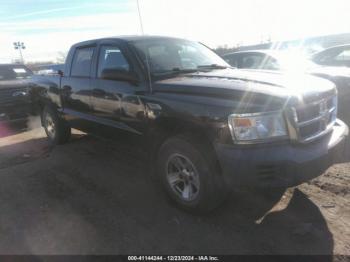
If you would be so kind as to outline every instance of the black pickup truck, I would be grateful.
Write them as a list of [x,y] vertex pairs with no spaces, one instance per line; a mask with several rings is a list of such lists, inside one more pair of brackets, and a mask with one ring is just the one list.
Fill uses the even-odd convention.
[[23,65],[13,64],[0,64],[0,127],[5,128],[4,124],[6,125],[10,123],[21,121],[25,121],[32,112],[32,107],[30,95],[29,84],[29,80],[33,74],[28,68]]
[[156,173],[168,194],[180,207],[194,211],[206,211],[216,207],[232,187],[243,186],[285,187],[297,185],[321,174],[333,164],[347,161],[349,156],[348,127],[337,118],[337,90],[331,82],[314,76],[298,75],[293,78],[287,77],[281,73],[251,72],[231,68],[227,63],[202,44],[182,39],[151,36],[127,36],[86,41],[73,46],[68,55],[64,72],[59,76],[38,76],[31,83],[35,104],[41,109],[42,123],[51,142],[59,145],[69,139],[71,127],[111,139],[122,130],[139,139],[148,151]]

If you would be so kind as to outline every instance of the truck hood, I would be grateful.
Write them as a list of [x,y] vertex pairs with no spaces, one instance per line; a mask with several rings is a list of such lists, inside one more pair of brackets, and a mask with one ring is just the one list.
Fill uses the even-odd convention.
[[29,82],[28,79],[16,79],[14,80],[0,80],[0,90],[3,89],[17,88],[16,89],[24,88],[28,87]]
[[286,98],[295,98],[295,100],[307,102],[321,99],[323,97],[331,95],[336,92],[335,85],[327,80],[316,77],[306,74],[289,74],[285,73],[255,70],[227,69],[221,69],[208,72],[196,72],[162,80],[155,81],[153,88],[155,92],[163,92],[191,94],[206,96],[211,96],[227,98],[238,96],[243,97],[249,94],[255,94],[267,96]]

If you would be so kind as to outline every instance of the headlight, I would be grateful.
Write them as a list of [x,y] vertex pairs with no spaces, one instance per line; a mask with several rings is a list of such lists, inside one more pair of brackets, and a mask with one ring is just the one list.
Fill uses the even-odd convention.
[[268,140],[285,139],[288,135],[285,120],[281,111],[275,112],[258,113],[250,114],[234,114],[230,115],[228,121],[232,137],[238,143],[252,143],[265,142]]

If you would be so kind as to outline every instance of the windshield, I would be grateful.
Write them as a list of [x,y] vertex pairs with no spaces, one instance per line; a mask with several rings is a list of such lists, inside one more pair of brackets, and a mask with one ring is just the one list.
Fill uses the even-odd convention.
[[32,74],[32,72],[28,69],[22,66],[0,66],[0,81],[3,80],[10,80],[27,78],[31,76]]
[[[187,71],[196,70],[202,68],[226,68],[230,66],[221,58],[208,48],[199,43],[190,41],[174,39],[155,39],[151,40],[140,40],[132,43],[137,50],[142,59],[145,64],[149,64],[151,74],[158,74],[176,71]],[[148,62],[146,59],[147,56]]]

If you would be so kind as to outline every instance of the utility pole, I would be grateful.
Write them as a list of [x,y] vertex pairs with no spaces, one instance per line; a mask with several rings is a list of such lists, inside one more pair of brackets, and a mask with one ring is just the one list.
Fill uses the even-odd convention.
[[14,47],[15,50],[19,50],[21,60],[22,64],[24,64],[24,60],[22,52],[22,48],[24,50],[26,48],[23,42],[15,42],[13,43]]
[[140,28],[141,30],[142,35],[144,35],[144,32],[142,19],[140,7],[139,2],[139,0],[136,0],[138,13],[139,17]]

